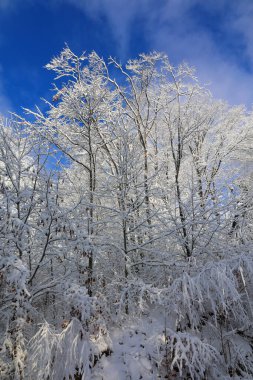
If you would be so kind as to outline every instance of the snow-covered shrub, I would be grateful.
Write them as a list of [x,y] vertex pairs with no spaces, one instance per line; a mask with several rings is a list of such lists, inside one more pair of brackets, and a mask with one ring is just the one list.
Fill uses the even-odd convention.
[[64,326],[64,329],[60,332],[55,331],[55,329],[46,322],[41,327],[37,333],[33,337],[29,343],[28,348],[28,352],[29,356],[27,366],[27,375],[30,380],[35,378],[39,380],[50,379],[61,379],[74,377],[75,374],[81,374],[88,377],[90,374],[90,365],[93,359],[91,349],[87,335],[78,319],[74,318]]
[[110,351],[110,341],[107,329],[106,322],[103,317],[103,308],[105,305],[96,297],[90,297],[85,287],[73,283],[64,285],[64,299],[66,303],[65,315],[66,319],[61,323],[62,331],[56,330],[46,322],[41,327],[37,333],[31,339],[28,350],[29,356],[27,371],[30,380],[35,378],[39,380],[50,379],[74,379],[75,375],[79,375],[81,379],[89,379],[91,375],[91,370],[97,361],[104,352]]
[[192,379],[198,380],[203,379],[207,375],[208,371],[218,360],[218,355],[214,347],[201,341],[198,337],[187,333],[180,332],[176,333],[168,328],[165,338],[167,360],[171,371],[177,371],[180,376],[184,376],[184,378],[190,377]]
[[244,325],[249,323],[249,312],[251,306],[245,281],[246,279],[250,280],[250,276],[252,260],[244,257],[239,257],[231,260],[223,260],[216,263],[209,263],[203,267],[197,275],[191,276],[187,273],[183,273],[181,277],[175,280],[166,294],[167,302],[169,312],[175,312],[177,319],[177,323],[183,328],[200,329],[202,324],[211,317],[215,325],[221,322],[222,318],[237,323]]
[[83,322],[89,321],[94,314],[94,298],[89,296],[86,288],[77,284],[73,283],[71,284],[67,284],[64,294],[64,297],[67,303],[71,308],[70,312],[71,316],[76,318]]
[[29,379],[36,379],[40,380],[53,379],[74,379],[75,374],[80,374],[82,379],[89,379],[93,360],[93,355],[91,346],[87,335],[78,319],[73,318],[67,327],[60,333],[55,332],[47,323],[44,323],[36,334],[29,343],[29,358],[27,368],[27,374]]
[[[200,269],[198,274],[192,275],[186,272],[173,282],[170,287],[161,291],[160,296],[160,304],[164,306],[168,320],[170,320],[172,329],[167,329],[168,337],[166,347],[166,360],[170,359],[172,367],[176,366],[180,374],[187,370],[192,378],[200,378],[205,375],[201,368],[206,369],[210,363],[219,358],[220,364],[216,369],[215,375],[210,373],[207,378],[214,379],[218,376],[223,376],[227,373],[236,376],[253,376],[252,345],[252,336],[251,331],[253,322],[252,305],[252,276],[253,262],[251,256],[244,255],[213,263],[208,263]],[[190,369],[189,363],[194,363]]]
[[252,346],[253,336],[251,331],[252,327],[245,331],[236,330],[234,331],[230,331],[226,334],[224,334],[223,339],[224,351],[225,359],[227,366],[227,372],[232,376],[240,376],[243,378],[251,378],[253,375],[253,363]]
[[24,378],[24,371],[26,356],[27,354],[24,333],[29,305],[27,298],[29,294],[27,290],[26,283],[28,274],[28,270],[21,260],[14,256],[4,257],[0,258],[2,289],[0,311],[0,318],[6,322],[4,328],[5,330],[1,344],[0,361],[0,378]]
[[141,316],[140,315],[147,311],[151,303],[157,303],[159,290],[151,285],[145,283],[140,279],[132,279],[127,282],[122,288],[120,294],[119,309],[120,313],[125,311],[127,306],[128,313]]

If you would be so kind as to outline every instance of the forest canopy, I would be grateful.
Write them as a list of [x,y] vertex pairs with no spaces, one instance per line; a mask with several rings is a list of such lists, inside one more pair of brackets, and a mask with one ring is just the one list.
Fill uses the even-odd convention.
[[113,58],[106,61],[94,52],[78,56],[67,47],[45,67],[54,72],[53,96],[45,101],[45,109],[25,109],[23,115],[13,115],[8,121],[2,116],[0,125],[0,378],[24,380],[111,379],[247,379],[253,377],[252,332],[253,312],[252,173],[251,169],[252,115],[244,106],[232,106],[214,99],[206,86],[198,82],[194,69],[185,64],[174,67],[166,55],[158,53],[143,54],[123,65]]

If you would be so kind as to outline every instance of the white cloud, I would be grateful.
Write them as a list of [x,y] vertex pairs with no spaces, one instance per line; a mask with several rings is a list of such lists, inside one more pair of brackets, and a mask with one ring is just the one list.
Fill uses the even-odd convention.
[[7,116],[12,110],[12,106],[10,100],[6,95],[1,82],[1,78],[0,80],[0,115],[2,115]]
[[13,5],[14,1],[10,0],[0,0],[0,10],[5,10],[11,8],[9,7],[13,7]]
[[[216,97],[223,98],[234,104],[243,103],[250,107],[253,102],[252,90],[253,86],[253,74],[249,71],[253,70],[253,1],[249,0],[240,1],[234,0],[221,0],[217,1],[209,0],[84,0],[51,0],[45,3],[41,0],[0,0],[0,9],[8,10],[25,2],[35,3],[40,2],[47,6],[61,6],[64,2],[69,4],[95,20],[106,19],[116,42],[118,58],[122,60],[132,56],[130,42],[132,30],[137,19],[142,21],[140,31],[146,42],[149,50],[157,50],[167,52],[173,64],[184,60],[195,66],[201,81],[210,82],[210,88]],[[212,34],[209,27],[201,20],[196,19],[192,11],[194,7],[201,7],[207,13],[220,16],[217,22],[221,23],[221,31],[226,34],[226,38],[232,38],[233,34],[237,35],[242,45],[241,51],[246,66],[241,59],[231,55],[229,50],[223,49],[224,35],[220,35],[220,40]],[[140,53],[144,50],[140,46]]]
[[129,54],[129,41],[131,33],[131,28],[135,18],[139,14],[147,14],[148,12],[153,10],[152,1],[148,0],[53,0],[56,2],[66,2],[76,7],[93,19],[100,19],[101,17],[105,17],[109,24],[112,34],[115,38],[117,44],[118,52],[121,58],[126,58]]
[[116,39],[119,43],[119,49],[118,54],[122,60],[131,54],[129,47],[129,39],[134,21],[139,14],[144,21],[142,25],[142,31],[148,44],[148,48],[166,52],[174,64],[184,60],[197,67],[197,74],[202,82],[210,82],[210,88],[216,97],[223,98],[233,104],[244,103],[249,107],[253,102],[252,92],[253,84],[253,75],[245,69],[239,59],[232,59],[228,52],[222,49],[224,38],[221,34],[220,40],[214,37],[208,28],[200,25],[191,12],[194,6],[201,6],[207,13],[221,15],[221,29],[228,36],[238,32],[238,36],[245,45],[245,53],[248,57],[248,65],[253,65],[253,28],[252,24],[253,14],[253,3],[249,1],[239,2],[228,0],[220,0],[219,2],[195,0],[167,0],[163,1],[141,0],[95,0],[91,1],[73,0],[62,0],[68,2],[95,19],[103,16],[107,18]]
[[[5,0],[0,0],[0,11],[11,11],[15,9],[20,4],[22,4],[22,0]],[[29,0],[23,0],[24,1],[31,1]]]
[[12,111],[12,105],[10,100],[7,96],[4,89],[3,80],[3,70],[1,64],[0,67],[0,115],[2,115],[7,116],[9,111]]
[[[253,86],[253,75],[244,67],[240,58],[236,60],[231,57],[227,52],[222,50],[224,36],[220,35],[220,41],[213,37],[208,28],[201,28],[192,17],[189,17],[189,10],[193,3],[197,5],[200,0],[188,0],[183,4],[181,0],[177,5],[175,9],[171,13],[171,6],[173,2],[167,1],[160,15],[156,19],[156,33],[151,34],[151,26],[149,31],[150,41],[150,45],[154,46],[157,50],[167,51],[173,62],[174,58],[178,61],[185,60],[197,68],[197,74],[202,82],[209,82],[211,90],[215,97],[222,98],[233,104],[245,103],[250,108],[253,102],[252,90]],[[225,13],[222,19],[222,28],[223,32],[230,36],[234,33],[239,32],[238,36],[247,48],[247,53],[253,57],[253,28],[251,24],[252,17],[250,15],[249,8],[235,7],[231,10],[226,10],[231,14]],[[214,8],[214,2],[206,1],[205,6],[209,12],[216,12],[220,9]],[[225,0],[219,3],[221,13],[225,11],[225,6],[229,3]],[[248,66],[252,65],[252,61],[248,60]],[[250,7],[253,11],[253,2]],[[154,24],[152,28],[154,31]]]
[[246,51],[248,55],[248,57],[251,61],[251,64],[253,64],[253,2],[245,0],[245,1],[238,2],[236,8],[236,13],[231,23],[234,30],[240,32],[243,38],[243,42],[245,43]]

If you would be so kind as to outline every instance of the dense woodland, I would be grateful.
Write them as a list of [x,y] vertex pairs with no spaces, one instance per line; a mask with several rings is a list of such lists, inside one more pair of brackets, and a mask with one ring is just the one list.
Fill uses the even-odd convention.
[[253,379],[253,292],[252,159],[253,115],[242,106],[232,107],[213,98],[207,87],[199,83],[192,68],[185,64],[173,67],[166,56],[156,53],[140,56],[124,65],[111,58],[108,62],[94,53],[78,56],[66,48],[45,67],[55,73],[52,97],[46,100],[43,110],[36,108],[0,121],[0,379],[72,380],[205,379]]

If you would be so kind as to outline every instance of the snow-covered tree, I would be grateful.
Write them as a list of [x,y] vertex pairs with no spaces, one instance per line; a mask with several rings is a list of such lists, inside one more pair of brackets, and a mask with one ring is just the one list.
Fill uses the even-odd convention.
[[192,68],[185,64],[173,67],[166,56],[158,53],[143,54],[123,65],[111,57],[108,63],[94,52],[77,56],[67,47],[45,67],[56,74],[53,99],[46,101],[47,111],[25,109],[26,117],[17,116],[9,121],[0,119],[0,377],[4,379],[39,379],[43,380],[92,379],[150,379],[164,378],[187,379],[248,379],[253,376],[252,343],[253,303],[252,262],[252,236],[251,133],[252,115],[242,107],[231,107],[223,102],[214,100],[206,87],[199,83]]

